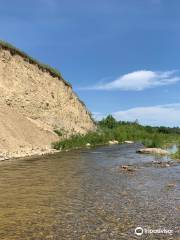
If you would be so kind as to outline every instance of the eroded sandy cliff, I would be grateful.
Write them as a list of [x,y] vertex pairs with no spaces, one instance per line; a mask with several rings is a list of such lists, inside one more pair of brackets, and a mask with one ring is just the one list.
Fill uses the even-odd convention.
[[22,151],[29,148],[36,149],[48,149],[53,141],[58,140],[58,136],[54,133],[54,128],[64,132],[68,135],[79,133],[84,133],[95,129],[95,126],[88,111],[83,103],[78,98],[76,94],[72,90],[71,86],[61,78],[57,76],[52,76],[49,71],[40,68],[38,64],[30,63],[27,58],[25,58],[16,53],[12,53],[9,49],[5,48],[0,43],[0,152],[7,151],[11,152],[18,151]]

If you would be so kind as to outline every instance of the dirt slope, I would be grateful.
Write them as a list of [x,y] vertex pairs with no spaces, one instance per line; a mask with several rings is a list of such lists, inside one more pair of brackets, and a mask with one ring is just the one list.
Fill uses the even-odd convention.
[[28,60],[17,54],[12,54],[9,50],[5,49],[0,44],[0,153],[18,151],[22,152],[28,149],[45,149],[50,148],[52,142],[58,139],[57,135],[54,133],[54,129],[64,132],[67,136],[78,133],[85,133],[89,131],[95,130],[95,126],[88,111],[84,105],[73,91],[70,85],[65,82],[64,80],[52,75],[47,71],[42,69],[36,64],[31,64]]
[[26,117],[9,108],[0,106],[0,160],[5,158],[18,157],[27,156],[33,154],[39,154],[43,153],[50,152],[50,143],[58,140],[57,135],[53,132],[39,127],[33,122]]

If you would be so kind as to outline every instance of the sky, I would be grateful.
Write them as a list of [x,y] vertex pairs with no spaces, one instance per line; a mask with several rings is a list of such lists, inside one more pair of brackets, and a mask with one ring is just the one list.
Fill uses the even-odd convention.
[[180,0],[93,0],[89,1],[81,0],[33,0],[29,1],[19,0],[1,0],[0,9],[0,39],[11,43],[35,58],[56,68],[62,73],[63,77],[73,85],[73,89],[85,103],[96,119],[100,119],[108,114],[115,116],[118,120],[133,121],[138,119],[141,124],[157,126],[161,125],[170,126],[180,126],[180,16],[179,12],[180,6]]

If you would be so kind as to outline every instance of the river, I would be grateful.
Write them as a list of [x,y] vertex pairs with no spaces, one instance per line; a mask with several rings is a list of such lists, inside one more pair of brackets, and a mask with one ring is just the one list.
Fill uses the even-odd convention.
[[[106,146],[89,149],[60,153],[39,158],[23,159],[0,162],[0,240],[44,240],[48,239],[59,240],[77,240],[79,239],[86,240],[151,239],[178,239],[180,204],[179,200],[180,194],[180,180],[179,182],[180,164],[173,162],[164,167],[151,161],[157,160],[168,161],[169,159],[140,154],[135,153],[139,146],[135,144],[121,144],[123,145]],[[144,229],[154,230],[161,229],[170,230],[170,232],[164,233],[147,233]],[[121,168],[121,165],[131,164],[135,171],[129,172]],[[141,236],[137,236],[134,232],[136,227],[142,227],[144,232]]]

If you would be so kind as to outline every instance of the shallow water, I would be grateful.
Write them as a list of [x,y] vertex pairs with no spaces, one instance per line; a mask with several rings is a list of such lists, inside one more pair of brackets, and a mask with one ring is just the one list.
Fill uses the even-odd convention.
[[[174,163],[167,167],[161,167],[160,165],[152,163],[153,160],[159,160],[168,161],[169,159],[161,159],[148,155],[135,154],[139,145],[117,145],[96,148],[87,150],[81,150],[63,153],[39,158],[1,162],[0,167],[0,240],[4,239],[11,240],[24,240],[28,239],[35,240],[56,239],[54,240],[83,239],[93,240],[124,239],[178,239],[180,202],[179,203],[180,191],[180,183],[179,179],[180,167],[178,163]],[[151,229],[164,229],[173,230],[172,235],[168,234],[143,234],[140,238],[134,234],[134,229],[138,226]],[[121,169],[121,165],[126,165],[130,164],[137,170],[133,172],[127,172]]]

